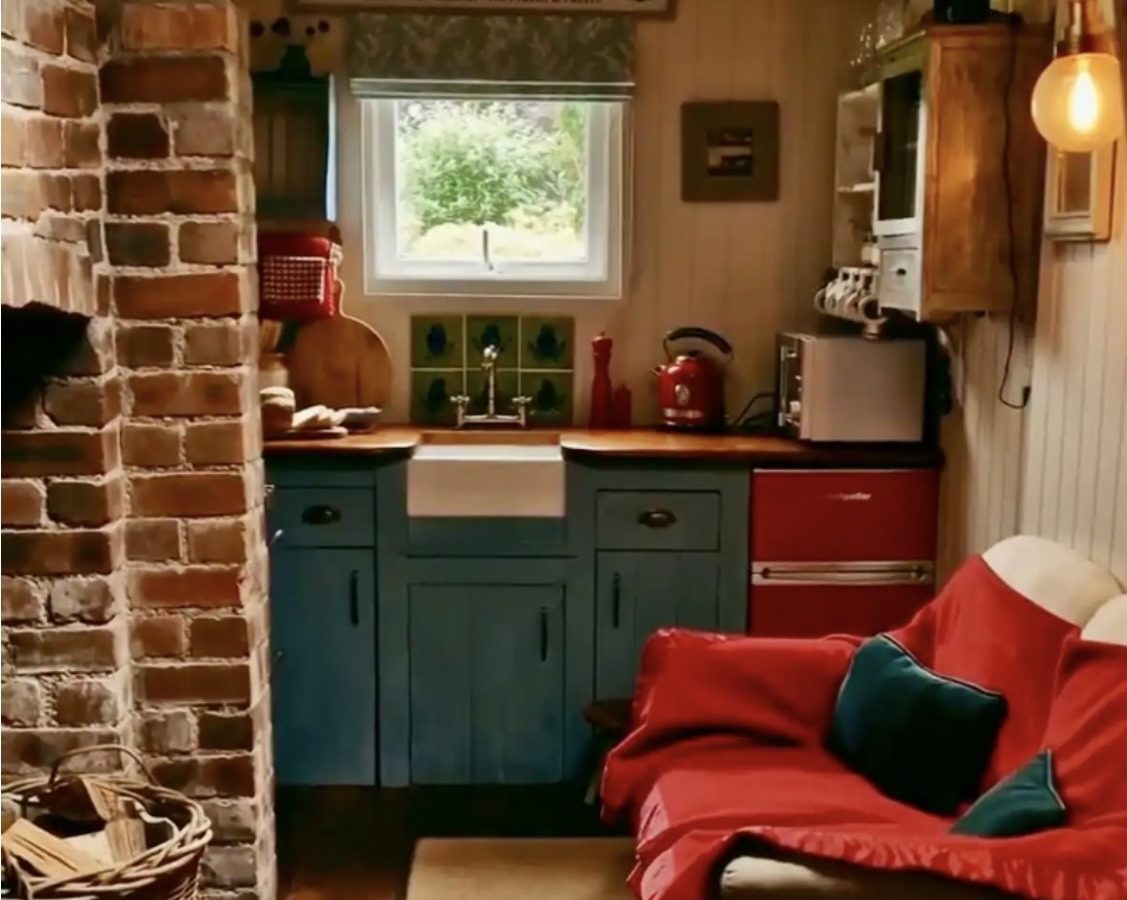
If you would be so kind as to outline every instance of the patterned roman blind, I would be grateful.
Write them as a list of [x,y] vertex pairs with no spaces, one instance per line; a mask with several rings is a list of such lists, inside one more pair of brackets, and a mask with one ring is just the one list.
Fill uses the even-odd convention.
[[347,58],[352,92],[363,97],[441,96],[558,97],[613,100],[631,97],[634,85],[634,24],[632,16],[470,15],[394,13],[356,14],[349,19]]

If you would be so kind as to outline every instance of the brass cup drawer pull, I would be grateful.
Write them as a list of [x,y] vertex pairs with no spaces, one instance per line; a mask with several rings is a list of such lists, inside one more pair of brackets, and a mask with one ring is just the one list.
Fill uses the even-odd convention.
[[637,520],[638,524],[655,529],[662,529],[670,527],[677,522],[677,518],[673,511],[666,508],[657,508],[643,511],[638,514]]
[[342,518],[341,512],[336,508],[332,506],[324,504],[319,504],[306,507],[302,514],[302,522],[309,525],[329,525],[339,522]]

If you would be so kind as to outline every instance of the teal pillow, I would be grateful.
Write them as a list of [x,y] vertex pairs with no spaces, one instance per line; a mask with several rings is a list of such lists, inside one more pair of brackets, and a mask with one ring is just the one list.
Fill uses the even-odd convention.
[[838,693],[829,738],[830,750],[890,797],[934,813],[953,815],[962,803],[976,796],[1008,707],[1002,694],[933,672],[920,664],[908,651],[886,633],[865,641],[856,651]]
[[1016,837],[1059,826],[1066,820],[1066,807],[1055,787],[1052,770],[1052,755],[1050,750],[1044,750],[1019,769],[1000,781],[980,797],[958,820],[951,829],[952,833],[985,837]]

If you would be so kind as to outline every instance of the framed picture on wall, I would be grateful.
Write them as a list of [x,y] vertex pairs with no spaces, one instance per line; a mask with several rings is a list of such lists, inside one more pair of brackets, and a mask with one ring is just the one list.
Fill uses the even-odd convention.
[[289,9],[295,13],[322,12],[455,12],[459,13],[474,12],[490,13],[507,12],[519,13],[534,12],[565,14],[577,13],[594,14],[618,13],[640,15],[668,16],[673,14],[675,0],[288,0]]
[[686,202],[770,202],[779,199],[779,105],[773,101],[741,101],[707,102],[684,102],[681,111],[682,137],[681,157],[682,167],[682,200]]
[[1045,207],[1045,234],[1053,240],[1064,241],[1108,241],[1111,235],[1113,198],[1115,183],[1116,144],[1112,144],[1092,152],[1080,153],[1060,151],[1050,147],[1047,164],[1047,187]]

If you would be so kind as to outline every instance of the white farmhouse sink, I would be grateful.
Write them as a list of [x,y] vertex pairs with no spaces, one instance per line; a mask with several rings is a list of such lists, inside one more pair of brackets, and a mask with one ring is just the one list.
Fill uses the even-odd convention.
[[565,468],[557,434],[538,432],[438,432],[425,435],[407,465],[407,509],[410,517],[563,517],[565,513]]

